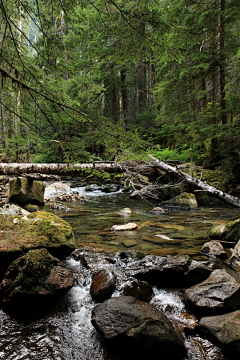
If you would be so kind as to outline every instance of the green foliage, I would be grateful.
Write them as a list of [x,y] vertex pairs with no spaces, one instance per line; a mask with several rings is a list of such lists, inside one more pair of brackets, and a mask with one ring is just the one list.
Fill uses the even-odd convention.
[[191,161],[190,149],[184,149],[186,150],[181,149],[177,150],[170,150],[167,148],[161,150],[160,146],[155,146],[155,149],[152,149],[150,153],[155,157],[160,160],[162,161],[166,161],[170,160],[174,161],[175,160],[183,163]]

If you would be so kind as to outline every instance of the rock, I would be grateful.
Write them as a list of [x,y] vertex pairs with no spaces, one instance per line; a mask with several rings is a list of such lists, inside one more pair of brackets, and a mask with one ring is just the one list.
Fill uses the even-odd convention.
[[101,191],[106,193],[110,193],[119,191],[120,190],[120,186],[116,184],[112,184],[110,185],[106,185],[102,187]]
[[50,255],[46,249],[30,250],[27,254],[14,261],[9,267],[0,285],[0,298],[3,303],[14,303],[15,307],[21,307],[28,304],[33,305],[36,301],[41,302],[52,297],[61,296],[65,295],[74,284],[74,279],[71,271],[65,268],[63,263],[56,258]]
[[45,184],[41,182],[21,177],[16,177],[18,178],[15,178],[10,181],[9,202],[12,202],[17,204],[21,206],[24,206],[30,203],[31,204],[38,205],[40,206],[44,204],[44,198]]
[[181,336],[177,334],[167,317],[150,304],[141,301],[135,298],[126,296],[116,298],[112,298],[97,306],[92,311],[92,324],[103,337],[107,346],[118,359],[149,359],[158,358],[160,353],[162,359],[183,359],[187,353]]
[[39,211],[28,215],[28,217],[17,217],[21,221],[17,223],[12,222],[16,217],[10,216],[0,215],[0,277],[2,276],[11,262],[27,251],[38,248],[46,248],[54,256],[63,259],[69,255],[75,249],[75,241],[72,229],[70,225],[59,217],[51,213],[48,213],[44,211]]
[[228,256],[220,242],[216,240],[211,240],[213,241],[208,242],[203,245],[201,249],[201,253],[204,255],[210,256],[214,256],[219,258],[223,260],[226,259],[227,259]]
[[189,268],[187,275],[187,282],[188,286],[192,286],[204,281],[208,278],[215,268],[215,263],[208,261],[199,261],[193,260]]
[[68,194],[64,193],[64,194],[57,196],[56,200],[62,202],[62,201],[65,202],[85,202],[85,201],[84,197],[78,194]]
[[200,329],[206,333],[210,340],[214,341],[219,347],[219,345],[225,350],[227,355],[229,355],[233,358],[237,359],[240,354],[240,310],[233,312],[227,314],[216,316],[203,317],[200,321],[199,325]]
[[128,196],[132,199],[144,199],[142,198],[157,199],[158,197],[158,196],[156,192],[152,190],[150,186],[149,187],[145,186],[140,189],[135,190]]
[[131,296],[140,300],[147,302],[149,302],[153,296],[153,291],[151,286],[145,281],[134,280],[132,281],[128,281],[128,282],[124,284],[123,291],[123,295],[127,296]]
[[117,212],[119,215],[128,216],[133,214],[133,211],[129,208],[124,208],[122,209]]
[[129,269],[129,275],[130,275],[139,280],[146,281],[151,284],[172,287],[180,287],[186,284],[187,278],[187,274],[191,261],[189,256],[172,256],[168,255],[162,256],[147,255],[143,259],[134,261]]
[[239,240],[234,248],[233,250],[232,248],[232,253],[230,259],[229,257],[228,264],[229,264],[233,266],[237,266],[240,267],[240,240]]
[[210,239],[213,239],[226,241],[233,242],[237,243],[240,238],[240,217],[237,217],[232,220],[229,221],[224,224],[218,225],[219,226],[213,228],[210,232]]
[[122,243],[125,247],[129,248],[130,247],[136,246],[137,245],[137,241],[136,240],[126,239],[128,240],[123,240]]
[[25,207],[26,210],[31,213],[34,212],[39,211],[39,206],[37,205],[27,204]]
[[129,224],[121,225],[114,225],[112,226],[111,231],[125,231],[138,230],[139,228],[139,226],[135,223],[127,223]]
[[93,279],[90,289],[90,294],[94,300],[98,302],[102,302],[110,298],[115,289],[116,277],[110,270],[105,269],[97,272]]
[[63,203],[57,202],[52,202],[54,203],[50,204],[50,208],[54,210],[63,211],[67,212],[71,210],[70,208],[65,205],[61,204]]
[[54,197],[60,195],[64,193],[70,193],[70,186],[66,183],[58,182],[54,182],[54,183],[46,187],[45,192],[45,197],[52,198],[50,197]]
[[156,207],[154,208],[148,212],[155,215],[158,215],[166,212],[165,211],[165,210],[160,207]]
[[25,210],[19,206],[14,204],[6,204],[1,207],[0,208],[0,214],[3,215],[21,216],[27,216],[31,213],[29,211]]
[[195,195],[190,193],[187,193],[185,192],[169,200],[165,201],[164,200],[164,204],[174,206],[186,207],[191,209],[195,209],[198,207]]
[[224,270],[217,269],[213,271],[209,277],[205,281],[186,290],[183,294],[183,298],[187,304],[191,307],[193,311],[202,315],[216,314],[220,314],[225,311],[229,311],[234,310],[240,305],[240,283],[238,282],[230,275]]
[[96,184],[92,184],[88,186],[85,188],[86,193],[87,192],[91,192],[94,191],[101,190],[101,187]]
[[196,197],[197,202],[199,206],[203,206],[208,205],[206,206],[213,205],[221,205],[225,203],[219,199],[220,198],[215,197],[209,193],[205,190],[194,190],[194,194]]

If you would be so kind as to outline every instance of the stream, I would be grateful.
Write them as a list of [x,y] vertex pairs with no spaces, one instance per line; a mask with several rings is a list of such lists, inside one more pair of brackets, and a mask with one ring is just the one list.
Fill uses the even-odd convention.
[[[73,226],[77,246],[88,245],[85,251],[91,252],[91,248],[101,249],[109,253],[109,257],[115,261],[107,262],[105,253],[98,251],[98,267],[107,267],[114,271],[118,280],[117,288],[113,296],[119,296],[121,292],[121,286],[125,280],[122,269],[127,265],[119,255],[120,252],[129,252],[131,258],[144,254],[163,255],[161,254],[179,255],[186,254],[197,260],[203,259],[200,255],[201,246],[208,240],[208,233],[213,226],[240,215],[240,210],[226,206],[200,208],[196,210],[185,211],[173,209],[169,209],[162,215],[153,215],[148,212],[155,206],[161,206],[158,202],[145,202],[141,200],[130,200],[129,195],[120,191],[113,194],[105,194],[98,191],[86,193],[83,187],[72,188],[88,200],[84,203],[66,203],[72,209],[65,213],[50,209],[49,203],[45,206],[45,210],[53,212],[68,221]],[[53,306],[34,313],[23,314],[17,309],[10,314],[0,309],[0,359],[17,360],[112,360],[105,351],[102,345],[101,339],[91,324],[91,311],[96,304],[91,298],[89,293],[92,273],[79,262],[71,258],[66,261],[66,265],[74,272],[76,279],[76,284],[65,297]],[[173,323],[180,329],[185,326],[190,327],[195,320],[187,311],[181,299],[179,291],[175,289],[170,290],[154,288],[154,296],[151,303],[165,313]],[[220,349],[198,335],[184,335],[188,355],[185,360],[228,360],[222,353]],[[117,232],[113,233],[109,230],[112,225],[121,225],[130,222],[137,223],[140,227],[139,231]],[[122,208],[130,207],[133,212],[130,216],[123,216],[118,213]]]

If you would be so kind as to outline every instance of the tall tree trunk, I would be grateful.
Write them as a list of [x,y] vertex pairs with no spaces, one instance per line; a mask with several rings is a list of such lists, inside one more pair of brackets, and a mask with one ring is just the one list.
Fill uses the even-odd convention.
[[123,115],[123,117],[126,130],[128,126],[128,97],[126,79],[126,68],[122,69],[120,73],[121,79],[121,98],[120,111]]
[[220,51],[219,62],[220,92],[221,115],[221,120],[223,125],[227,124],[226,102],[225,85],[225,65],[226,61],[225,56],[225,0],[221,0],[220,24]]

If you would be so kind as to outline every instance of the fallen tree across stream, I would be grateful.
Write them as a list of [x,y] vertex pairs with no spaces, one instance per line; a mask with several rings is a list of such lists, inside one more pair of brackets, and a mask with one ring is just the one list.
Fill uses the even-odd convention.
[[105,171],[109,172],[114,171],[123,171],[121,164],[117,164],[113,161],[98,161],[96,162],[92,162],[80,164],[76,164],[58,163],[60,164],[48,163],[43,164],[35,163],[0,163],[0,175],[20,175],[23,173],[29,174],[30,173],[53,174],[59,174],[63,175],[65,173],[66,175],[75,173],[80,172],[87,169],[95,169],[101,171]]
[[177,166],[175,167],[169,165],[164,162],[157,159],[151,155],[148,155],[149,157],[152,161],[152,165],[178,178],[185,179],[186,182],[215,196],[219,198],[225,202],[234,206],[240,207],[240,199],[237,197],[232,196],[226,193],[225,192],[207,184],[207,183],[203,182],[199,179],[195,178],[180,170]]

